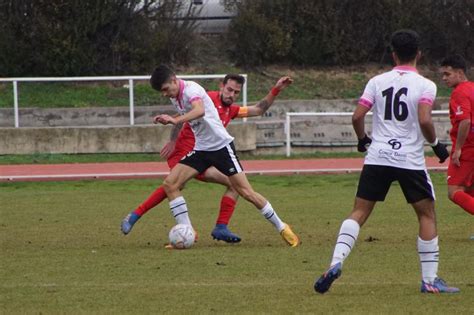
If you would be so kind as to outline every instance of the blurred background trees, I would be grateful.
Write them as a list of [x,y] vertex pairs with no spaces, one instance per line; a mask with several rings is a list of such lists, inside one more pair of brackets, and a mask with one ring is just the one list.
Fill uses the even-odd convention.
[[420,32],[426,62],[436,62],[448,53],[462,53],[469,61],[474,61],[474,0],[220,0],[234,16],[228,27],[219,35],[203,37],[198,31],[194,14],[202,8],[196,1],[144,0],[0,0],[0,76],[51,76],[138,74],[149,73],[154,66],[160,63],[189,66],[204,60],[207,54],[215,55],[215,60],[230,61],[238,66],[247,67],[278,63],[297,66],[347,65],[390,62],[389,43],[390,34],[398,28],[411,28]]

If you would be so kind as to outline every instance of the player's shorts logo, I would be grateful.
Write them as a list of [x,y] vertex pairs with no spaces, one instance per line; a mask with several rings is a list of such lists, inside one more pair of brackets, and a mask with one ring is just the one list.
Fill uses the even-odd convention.
[[193,156],[191,155],[195,154],[195,153],[194,149],[193,151],[188,152],[186,155],[181,158],[181,160],[183,160],[188,157]]
[[402,146],[401,142],[397,141],[397,139],[391,139],[387,142],[391,145],[393,150],[399,150]]

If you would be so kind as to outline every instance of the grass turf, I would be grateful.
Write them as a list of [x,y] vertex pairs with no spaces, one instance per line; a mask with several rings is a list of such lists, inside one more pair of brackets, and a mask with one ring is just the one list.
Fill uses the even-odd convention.
[[170,251],[163,248],[169,230],[174,223],[166,203],[154,209],[139,221],[129,236],[120,235],[119,224],[122,218],[148,195],[160,182],[155,180],[0,183],[1,225],[0,313],[12,314],[35,313],[82,313],[153,314],[222,313],[246,314],[265,313],[292,313],[409,314],[413,313],[446,314],[471,314],[474,307],[474,271],[471,267],[474,243],[467,238],[474,232],[472,219],[445,197],[444,173],[432,174],[439,198],[437,204],[441,254],[440,273],[450,284],[461,287],[461,294],[437,296],[419,294],[420,274],[416,246],[417,224],[415,214],[406,203],[398,186],[394,185],[385,203],[378,205],[369,221],[362,229],[355,249],[345,263],[342,276],[325,296],[313,292],[313,281],[327,268],[340,223],[351,209],[358,175],[291,176],[283,177],[254,176],[250,178],[256,190],[269,198],[282,219],[292,225],[303,241],[299,248],[288,248],[272,226],[247,202],[241,200],[229,227],[244,239],[241,244],[233,245],[212,241],[209,235],[214,224],[222,187],[191,181],[184,192],[194,225],[200,236],[199,242],[190,250]]

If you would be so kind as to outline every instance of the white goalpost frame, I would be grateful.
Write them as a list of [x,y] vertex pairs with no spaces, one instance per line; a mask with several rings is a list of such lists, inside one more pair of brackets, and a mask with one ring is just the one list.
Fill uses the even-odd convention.
[[[318,116],[352,116],[353,112],[287,112],[284,127],[284,131],[286,138],[286,156],[289,157],[291,156],[291,117],[295,117]],[[445,115],[449,114],[449,110],[433,110],[431,115]],[[372,116],[372,112],[369,112],[368,115]]]

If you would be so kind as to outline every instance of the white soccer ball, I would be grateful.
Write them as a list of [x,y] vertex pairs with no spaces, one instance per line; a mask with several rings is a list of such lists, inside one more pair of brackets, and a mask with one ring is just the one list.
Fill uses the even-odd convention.
[[169,235],[169,239],[170,243],[174,248],[179,249],[185,249],[189,248],[194,244],[195,238],[195,234],[194,230],[191,225],[181,224],[177,224],[170,229]]

